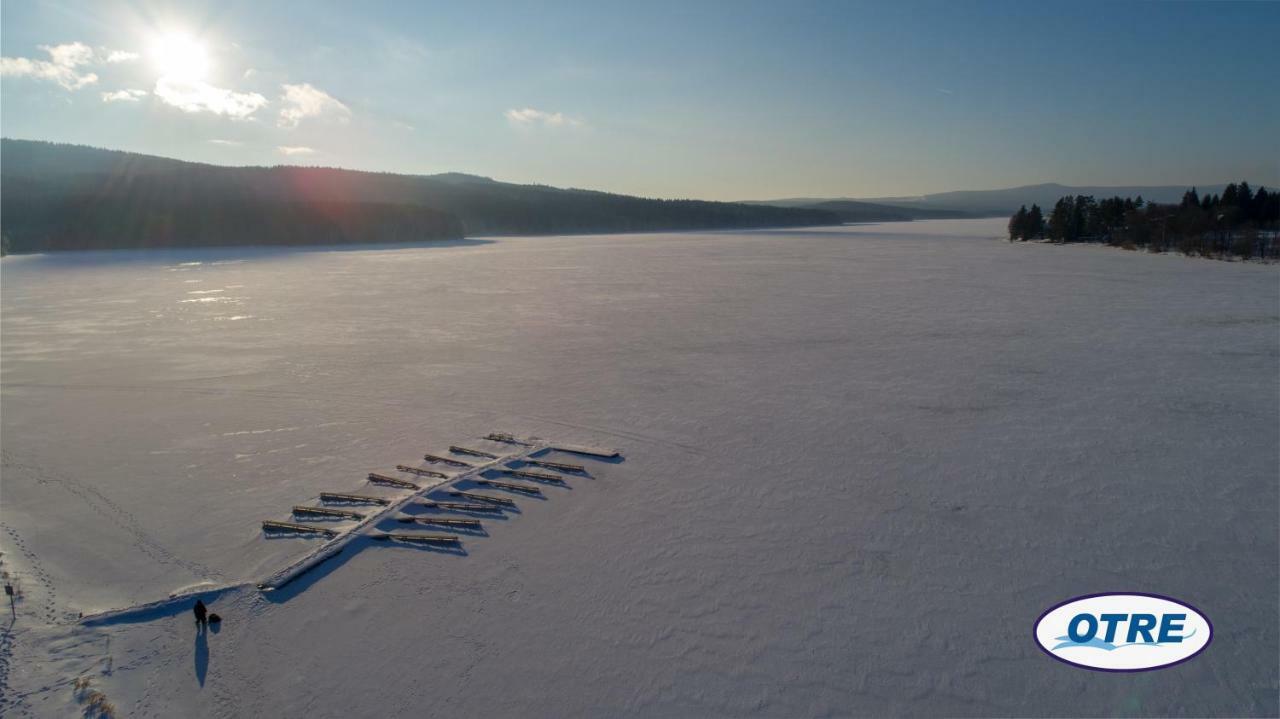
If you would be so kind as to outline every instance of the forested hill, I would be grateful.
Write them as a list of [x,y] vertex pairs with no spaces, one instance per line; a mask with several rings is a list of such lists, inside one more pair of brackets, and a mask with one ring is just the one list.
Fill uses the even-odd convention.
[[457,173],[417,176],[305,167],[224,167],[89,147],[5,139],[0,144],[0,229],[10,253],[58,250],[263,244],[292,245],[421,241],[491,234],[538,234],[768,227],[840,224],[840,216],[829,211],[688,200],[655,200],[593,191],[513,184]]

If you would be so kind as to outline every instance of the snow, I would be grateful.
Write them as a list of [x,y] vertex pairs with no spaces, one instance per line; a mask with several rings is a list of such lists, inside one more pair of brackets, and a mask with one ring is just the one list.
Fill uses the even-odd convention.
[[[0,713],[13,717],[78,713],[73,680],[87,675],[124,716],[455,716],[1278,715],[1280,280],[1276,267],[1000,241],[1003,220],[964,220],[771,231],[492,239],[337,251],[242,249],[5,257],[2,269],[0,562],[21,584],[18,616],[0,640]],[[615,461],[552,451],[546,458],[588,466],[590,474],[523,499],[452,552],[356,537],[338,554],[272,593],[253,586],[324,546],[325,539],[268,538],[259,527],[330,490],[407,497],[406,490],[366,483],[367,472],[391,473],[455,444],[512,454],[525,448],[478,439],[493,431],[622,451]],[[1215,642],[1194,661],[1154,673],[1106,676],[1059,664],[1037,650],[1031,628],[1041,611],[1074,595],[1145,590],[1197,606],[1214,622]],[[164,601],[174,592],[203,597],[225,620],[218,632],[197,637],[187,601]],[[91,622],[77,616],[126,609]]]

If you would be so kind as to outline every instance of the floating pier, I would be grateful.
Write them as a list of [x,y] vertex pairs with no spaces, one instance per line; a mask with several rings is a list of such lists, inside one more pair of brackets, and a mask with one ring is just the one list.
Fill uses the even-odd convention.
[[[369,471],[368,481],[403,490],[381,496],[346,492],[320,492],[317,506],[294,506],[292,519],[300,522],[317,521],[319,526],[288,521],[262,520],[262,532],[269,534],[324,537],[300,557],[256,584],[264,593],[278,589],[353,546],[359,551],[366,539],[420,544],[425,548],[435,544],[441,551],[465,554],[460,547],[465,536],[483,536],[483,518],[505,518],[503,511],[518,511],[518,496],[504,491],[540,496],[547,490],[535,483],[550,483],[565,489],[569,478],[591,477],[588,465],[551,461],[559,456],[536,460],[529,457],[559,451],[606,459],[622,457],[618,450],[577,445],[558,445],[538,437],[520,438],[508,433],[492,432],[483,439],[515,446],[491,451],[450,444],[447,456],[423,454],[424,461],[441,465],[440,470],[399,464],[394,468],[408,474],[392,476]],[[423,514],[403,514],[410,504],[432,510]],[[498,496],[474,492],[476,487],[498,491]],[[459,535],[431,533],[431,529],[448,532],[450,528]],[[500,475],[507,482],[483,478]],[[325,520],[352,520],[339,525]],[[469,461],[452,458],[467,454]],[[408,475],[430,479],[408,479]],[[528,480],[519,484],[513,478]]]
[[563,477],[540,472],[506,469],[499,469],[498,471],[505,475],[539,481],[557,483],[564,483],[565,479]]
[[433,525],[467,527],[474,529],[481,529],[481,519],[438,517],[416,516],[414,517],[401,517],[397,518],[397,522],[406,523],[435,524]]
[[396,465],[396,469],[400,471],[414,474],[420,476],[444,479],[448,479],[449,475],[438,471],[402,465]]
[[490,459],[498,459],[498,455],[493,454],[479,450],[472,449],[454,445],[450,445],[450,452],[478,457]]
[[510,434],[504,433],[492,432],[483,438],[488,440],[523,446],[533,446],[533,443],[521,440]]
[[379,484],[395,486],[400,488],[418,490],[420,486],[410,481],[370,472],[367,477],[368,481]]
[[551,445],[550,449],[572,453],[609,459],[621,457],[621,453],[616,449],[593,447],[574,445]]
[[359,520],[364,518],[364,515],[353,511],[335,509],[320,507],[294,506],[292,510],[293,514],[298,515],[348,519]]
[[459,460],[428,454],[424,455],[424,460],[434,463],[441,463],[452,466],[463,468],[472,468],[473,465]]
[[477,484],[535,495],[542,495],[541,489],[533,486],[482,479],[474,480]]
[[571,464],[554,462],[542,460],[524,459],[524,463],[529,465],[557,470],[564,472],[586,474],[586,469],[584,466]]
[[423,501],[418,503],[421,506],[432,508],[452,511],[475,512],[500,512],[500,508],[490,504],[480,503],[443,502],[433,501]]
[[319,534],[329,537],[335,537],[338,533],[331,529],[287,522],[264,520],[262,526],[264,531],[285,532],[291,532],[305,534]]
[[388,532],[386,533],[377,533],[369,535],[371,539],[383,541],[390,540],[423,543],[461,545],[460,539],[456,536],[443,534],[410,533],[398,532]]
[[460,497],[476,501],[507,506],[516,506],[514,501],[510,499],[477,494],[454,490],[448,493],[452,496]]
[[387,505],[391,502],[386,499],[378,497],[364,495],[329,492],[321,492],[320,497],[321,501],[338,503],[359,504],[370,504]]

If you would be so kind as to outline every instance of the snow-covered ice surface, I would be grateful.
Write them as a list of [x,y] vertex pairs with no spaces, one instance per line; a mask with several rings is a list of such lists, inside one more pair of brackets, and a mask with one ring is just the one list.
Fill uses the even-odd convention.
[[[0,642],[0,713],[10,717],[75,715],[74,678],[88,675],[125,716],[410,716],[1277,715],[1280,374],[1280,274],[1275,267],[1000,241],[1002,219],[727,233],[523,238],[339,251],[224,250],[13,257],[3,260],[1,565],[18,576],[23,597]],[[623,449],[621,463],[579,459],[594,475],[528,500],[450,553],[356,539],[348,550],[283,589],[265,595],[250,585],[318,547],[321,540],[264,538],[259,525],[328,490],[373,491],[364,474],[418,461],[495,430]],[[1206,653],[1178,667],[1130,676],[1089,672],[1055,662],[1036,649],[1031,626],[1043,609],[1077,594],[1131,590],[1168,594],[1202,609],[1217,629]],[[226,586],[209,604],[226,619],[220,631],[197,638],[187,604],[84,625],[76,616],[161,599],[179,589]]]

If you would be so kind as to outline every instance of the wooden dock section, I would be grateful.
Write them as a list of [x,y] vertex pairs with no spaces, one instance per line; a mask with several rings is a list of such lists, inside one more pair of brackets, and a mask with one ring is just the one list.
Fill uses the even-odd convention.
[[400,464],[396,465],[397,470],[425,477],[444,479],[448,479],[449,475],[438,471],[414,467]]
[[357,504],[368,504],[387,505],[391,502],[386,499],[378,497],[364,495],[330,492],[320,492],[320,501],[336,503]]
[[479,450],[462,447],[461,446],[451,445],[449,449],[451,452],[488,459],[499,459],[498,455],[493,454]]
[[433,525],[465,527],[477,530],[481,528],[481,520],[468,518],[435,517],[423,516],[415,516],[411,517],[401,517],[397,518],[397,522],[406,523],[431,524]]
[[491,432],[483,438],[487,440],[529,447],[534,443],[518,439],[513,435],[507,433]]
[[534,495],[542,495],[541,489],[533,486],[482,479],[474,480],[477,484]]
[[505,498],[471,493],[463,491],[454,490],[449,492],[450,495],[480,502],[485,502],[497,505],[510,506],[517,506],[513,500]]
[[339,533],[332,529],[312,526],[287,522],[264,520],[262,523],[263,530],[271,532],[289,532],[303,534],[319,534],[328,537],[334,537]]
[[498,512],[502,510],[498,507],[490,504],[480,503],[443,502],[435,501],[422,501],[417,504],[425,507],[450,511],[471,512]]
[[[396,470],[434,481],[415,481],[373,472],[367,474],[369,481],[405,490],[382,496],[344,492],[320,492],[318,506],[294,506],[293,513],[298,517],[352,520],[353,524],[341,524],[339,529],[284,521],[263,520],[263,532],[321,536],[327,538],[287,565],[256,583],[263,592],[276,591],[348,548],[367,539],[441,546],[440,550],[463,554],[461,536],[411,531],[384,531],[379,528],[401,524],[452,527],[464,537],[483,534],[482,519],[503,517],[502,511],[519,511],[515,495],[497,496],[456,489],[476,486],[524,493],[530,495],[543,495],[545,487],[486,479],[497,474],[566,487],[568,477],[590,475],[587,466],[530,457],[555,450],[607,459],[622,457],[617,450],[574,445],[559,445],[534,437],[523,439],[510,434],[493,432],[484,439],[517,446],[509,451],[476,449],[450,444],[449,452],[480,458],[469,462],[432,454],[423,454],[425,462],[447,465],[448,472],[401,464],[395,465]],[[436,511],[425,514],[401,514],[410,504]],[[532,471],[527,468],[541,468],[548,471]],[[455,501],[438,501],[436,497]]]
[[359,520],[364,518],[364,515],[354,511],[334,509],[321,507],[294,506],[291,512],[295,515],[323,517]]
[[388,532],[386,533],[377,533],[369,535],[371,539],[383,541],[389,540],[433,544],[461,545],[460,538],[454,535],[398,532]]
[[543,460],[525,459],[523,463],[534,466],[572,473],[585,474],[587,469],[584,466],[571,464],[554,462]]
[[550,448],[554,450],[608,459],[618,458],[622,455],[618,450],[614,449],[573,445],[551,445]]
[[430,454],[424,454],[424,460],[433,463],[441,463],[452,466],[469,469],[473,468],[473,464],[450,458],[438,456]]
[[555,475],[539,472],[534,472],[521,470],[503,469],[497,470],[505,475],[538,481],[561,484],[565,483],[565,478]]
[[371,472],[367,477],[368,481],[375,483],[393,486],[405,489],[410,489],[415,490],[420,489],[420,485],[401,479]]

